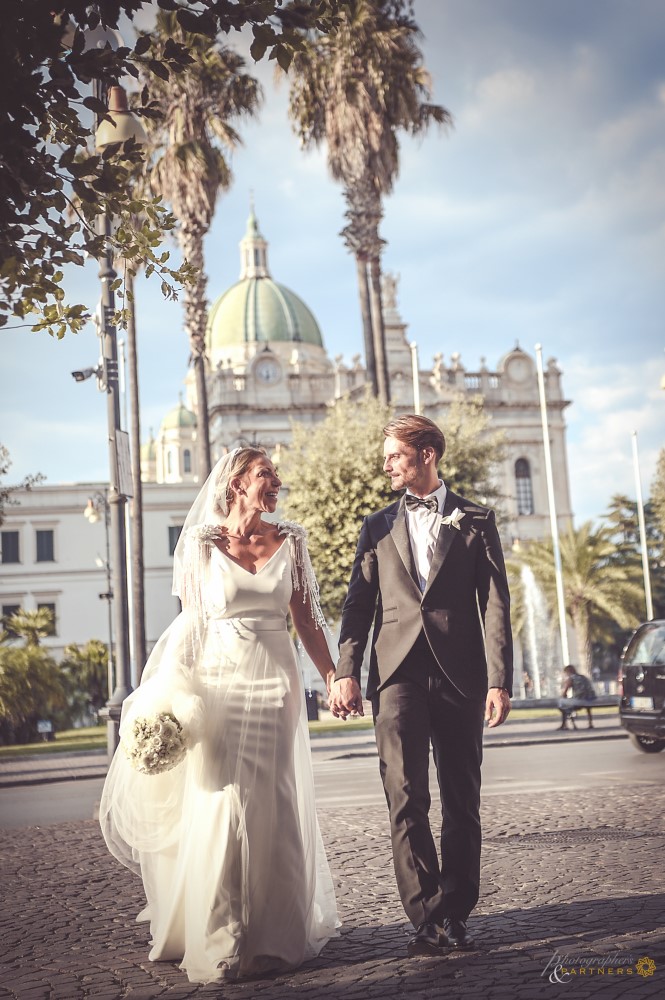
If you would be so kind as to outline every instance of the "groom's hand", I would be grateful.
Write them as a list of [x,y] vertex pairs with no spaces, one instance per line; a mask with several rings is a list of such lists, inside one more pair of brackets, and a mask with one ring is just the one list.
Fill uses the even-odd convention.
[[486,702],[485,719],[488,723],[488,727],[491,728],[501,725],[507,719],[511,706],[510,697],[507,691],[502,688],[490,688],[488,692]]
[[361,690],[355,678],[350,677],[339,679],[332,684],[329,701],[329,707],[333,715],[344,720],[352,714],[364,715]]

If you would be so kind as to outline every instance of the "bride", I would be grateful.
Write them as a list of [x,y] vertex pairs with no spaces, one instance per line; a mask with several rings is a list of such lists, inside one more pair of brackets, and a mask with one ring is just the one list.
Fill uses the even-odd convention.
[[275,513],[281,483],[271,462],[260,449],[242,447],[220,459],[189,512],[174,555],[174,593],[180,597],[183,610],[154,647],[139,687],[124,702],[119,734],[126,742],[133,720],[167,710],[180,721],[191,748],[182,763],[165,773],[145,775],[133,769],[121,745],[111,764],[101,800],[100,822],[110,852],[142,877],[148,904],[136,919],[151,921],[151,960],[178,960],[191,981],[202,983],[294,967],[318,953],[339,925],[332,882],[317,822],[302,678],[287,624],[288,611],[301,641],[328,686],[334,672],[303,527],[287,522],[269,523],[262,515]]

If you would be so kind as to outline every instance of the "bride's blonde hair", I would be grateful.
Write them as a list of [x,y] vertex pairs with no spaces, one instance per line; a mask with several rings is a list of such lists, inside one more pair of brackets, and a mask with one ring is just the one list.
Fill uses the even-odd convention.
[[[264,449],[255,447],[246,447],[238,450],[225,474],[218,482],[215,497],[215,510],[225,514],[233,503],[234,495],[230,485],[232,481],[248,472],[256,461],[262,458],[268,458],[267,453]],[[225,499],[225,504],[221,502]]]

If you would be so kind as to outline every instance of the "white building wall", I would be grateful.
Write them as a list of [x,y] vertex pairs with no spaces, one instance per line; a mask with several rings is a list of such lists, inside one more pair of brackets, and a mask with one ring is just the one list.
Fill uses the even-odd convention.
[[[29,491],[21,490],[12,495],[19,504],[7,507],[0,531],[20,531],[20,563],[0,565],[0,606],[18,604],[27,610],[35,610],[39,603],[54,603],[56,607],[56,635],[45,639],[43,644],[59,657],[68,643],[84,643],[93,638],[109,642],[108,602],[98,596],[108,591],[106,567],[96,565],[96,559],[106,562],[106,539],[104,518],[92,524],[82,515],[89,498],[106,490],[106,483],[85,484],[38,486]],[[146,632],[149,649],[178,613],[180,604],[171,594],[172,558],[169,554],[169,527],[181,526],[198,489],[196,485],[172,485],[144,484],[144,536]],[[36,562],[36,528],[52,528],[54,532],[54,562]]]

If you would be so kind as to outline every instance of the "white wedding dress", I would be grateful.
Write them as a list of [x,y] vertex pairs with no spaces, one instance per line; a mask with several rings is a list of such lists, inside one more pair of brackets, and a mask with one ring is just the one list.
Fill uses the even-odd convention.
[[[289,534],[279,548],[255,575],[245,570],[213,546],[207,569],[207,620],[196,665],[186,664],[193,691],[202,707],[198,740],[181,765],[165,774],[146,776],[132,770],[120,747],[112,762],[101,803],[100,822],[111,851],[125,864],[141,872],[148,904],[137,919],[150,920],[152,939],[151,960],[178,960],[192,982],[208,982],[221,978],[226,968],[241,976],[294,967],[317,954],[339,925],[333,887],[316,817],[311,762],[302,677],[285,618],[293,592],[292,571],[298,540]],[[166,663],[186,661],[184,612],[159,642],[155,655]],[[162,666],[130,696],[123,713],[141,713],[152,701],[166,674]],[[179,715],[177,696],[172,709]]]

